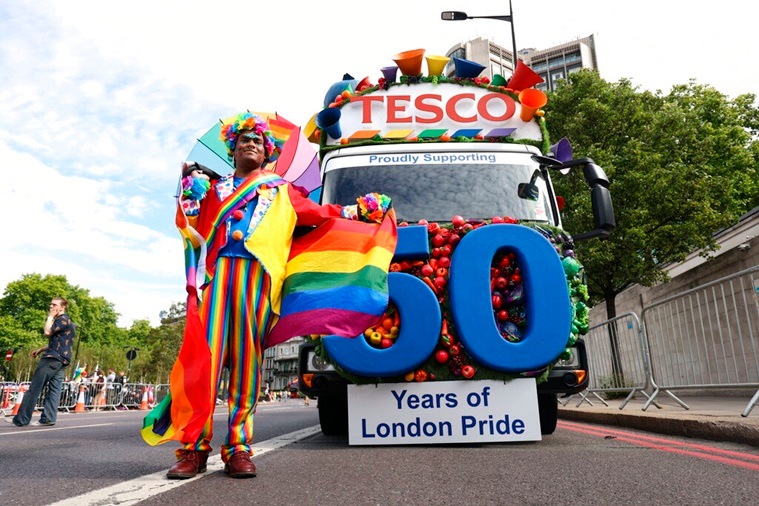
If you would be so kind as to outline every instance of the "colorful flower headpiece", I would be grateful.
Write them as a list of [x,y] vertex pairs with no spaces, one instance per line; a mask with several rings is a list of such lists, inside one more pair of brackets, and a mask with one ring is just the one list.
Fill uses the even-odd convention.
[[241,131],[250,130],[263,136],[266,161],[275,161],[282,150],[275,144],[275,140],[268,124],[264,119],[250,112],[243,112],[235,116],[231,122],[222,124],[220,134],[220,138],[224,143],[227,149],[230,162],[233,158],[233,153]]

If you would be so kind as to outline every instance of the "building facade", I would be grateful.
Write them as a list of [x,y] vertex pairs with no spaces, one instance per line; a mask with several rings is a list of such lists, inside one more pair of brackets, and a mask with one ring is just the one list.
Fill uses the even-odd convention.
[[[518,51],[518,55],[520,59],[543,78],[544,82],[534,87],[544,91],[553,91],[558,81],[583,68],[598,70],[595,41],[594,35],[581,38],[545,49],[526,48]],[[496,44],[489,39],[479,38],[458,44],[449,49],[445,54],[452,59],[446,66],[445,75],[453,76],[455,70],[454,57],[462,58],[479,63],[486,66],[486,70],[481,75],[492,79],[497,74],[509,79],[513,73],[514,64],[513,52]]]
[[[616,296],[616,315],[632,312],[640,315],[644,308],[656,302],[752,267],[759,266],[759,206],[744,215],[735,225],[714,234],[714,238],[720,249],[705,256],[702,251],[694,251],[682,262],[665,266],[666,270],[671,280],[649,287],[634,284]],[[590,310],[591,323],[598,324],[608,319],[605,303],[601,302]],[[755,288],[756,305],[759,310],[759,284]]]
[[285,390],[298,379],[298,349],[301,343],[306,340],[302,337],[295,337],[285,342],[269,348],[265,350],[264,355],[262,373],[262,385],[267,385],[273,391]]

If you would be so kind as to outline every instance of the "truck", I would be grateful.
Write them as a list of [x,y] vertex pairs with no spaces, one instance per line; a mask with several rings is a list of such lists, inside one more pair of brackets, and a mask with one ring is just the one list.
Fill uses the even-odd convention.
[[[584,270],[573,249],[576,241],[608,237],[616,226],[607,175],[591,158],[572,159],[567,139],[550,145],[543,109],[547,95],[533,87],[541,78],[520,61],[509,81],[497,75],[492,81],[469,70],[475,63],[455,58],[453,74],[431,67],[443,57],[428,58],[429,72],[403,59],[410,52],[418,62],[420,50],[396,54],[397,69],[386,67],[375,85],[367,78],[359,81],[348,74],[328,88],[323,106],[306,129],[310,140],[318,143],[322,182],[321,203],[354,204],[356,196],[375,191],[390,196],[396,214],[398,241],[388,274],[389,304],[379,323],[354,338],[313,335],[300,345],[298,363],[299,391],[316,400],[321,430],[326,435],[348,435],[349,444],[426,444],[538,440],[556,430],[559,396],[581,392],[588,386],[588,363],[582,335],[588,331],[588,296]],[[573,236],[562,229],[561,198],[555,194],[551,177],[582,169],[592,204],[594,229]]]

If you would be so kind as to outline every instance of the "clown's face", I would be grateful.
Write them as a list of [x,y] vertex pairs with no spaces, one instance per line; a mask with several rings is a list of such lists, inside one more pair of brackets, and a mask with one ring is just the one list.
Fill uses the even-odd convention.
[[246,130],[241,132],[237,140],[233,155],[236,170],[238,176],[245,175],[251,172],[262,167],[266,156],[263,137],[262,135],[250,130]]

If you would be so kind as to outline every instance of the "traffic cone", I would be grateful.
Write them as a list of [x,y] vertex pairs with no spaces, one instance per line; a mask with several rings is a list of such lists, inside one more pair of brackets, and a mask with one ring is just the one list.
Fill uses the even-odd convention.
[[81,385],[74,411],[76,413],[81,413],[86,411],[85,406],[85,386]]
[[6,385],[3,389],[3,396],[2,405],[0,405],[0,409],[6,409],[10,407],[11,405],[10,403],[11,399],[12,389],[10,385]]
[[148,403],[148,392],[147,388],[144,388],[142,397],[141,401],[140,410],[148,410],[150,409]]
[[16,399],[16,403],[15,403],[11,414],[13,416],[17,415],[20,408],[24,395],[28,388],[27,386],[20,386],[19,389]]

